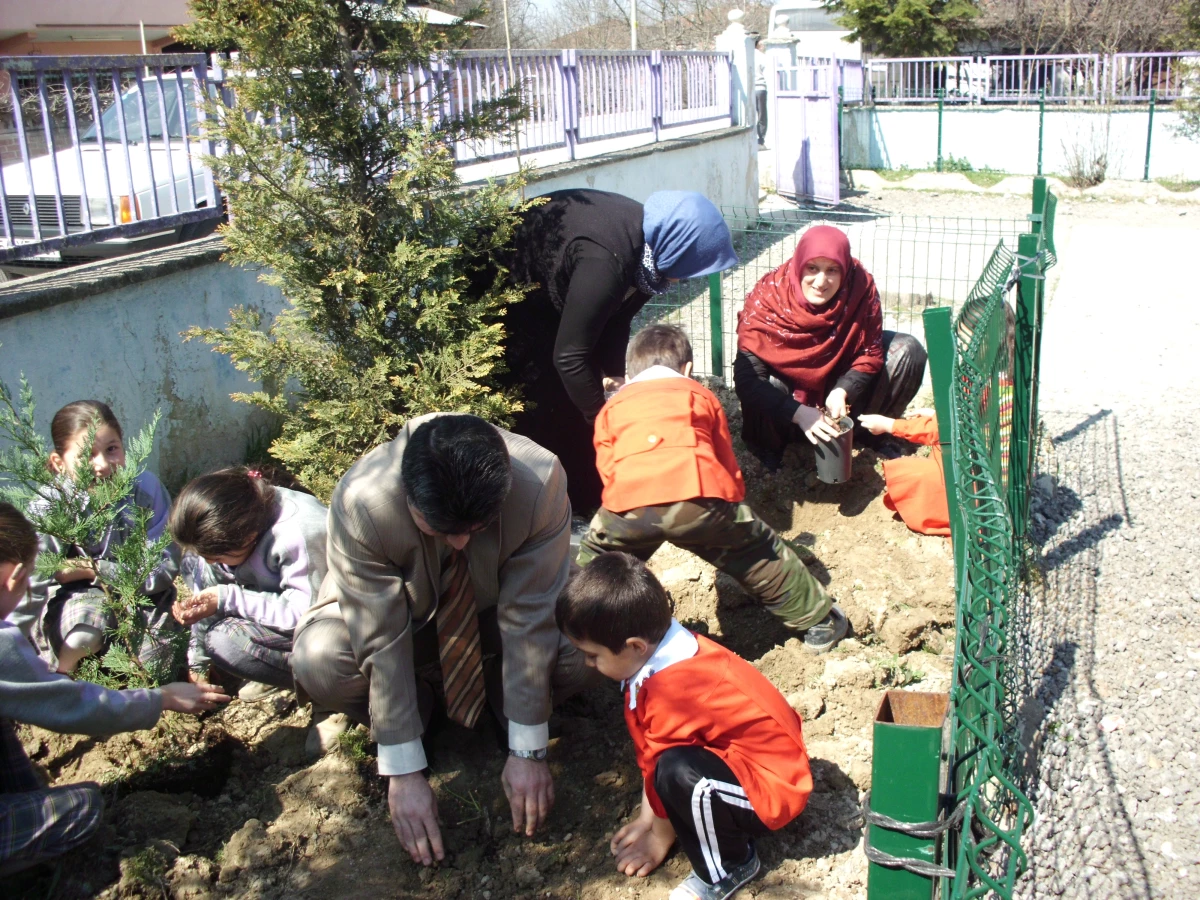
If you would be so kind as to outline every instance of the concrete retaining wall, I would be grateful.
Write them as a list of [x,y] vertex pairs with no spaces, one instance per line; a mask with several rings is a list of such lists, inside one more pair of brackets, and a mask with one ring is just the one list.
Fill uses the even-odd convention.
[[[1068,154],[1075,148],[1108,152],[1107,178],[1139,181],[1143,177],[1148,126],[1148,109],[1046,109],[1043,166],[1045,174],[1065,174],[1068,170]],[[893,108],[879,106],[846,108],[843,121],[842,156],[844,168],[898,169],[904,167],[919,169],[934,167],[937,156],[937,111],[935,107]],[[1037,169],[1039,114],[1037,108],[990,108],[946,106],[943,122],[942,157],[965,159],[977,170],[986,167],[1015,174],[1034,174]],[[1200,180],[1200,143],[1182,138],[1174,132],[1180,116],[1161,106],[1155,112],[1151,151],[1150,176]]]
[[128,436],[147,424],[157,408],[163,412],[151,467],[174,493],[190,476],[244,460],[249,437],[267,424],[267,416],[252,406],[232,402],[230,393],[255,389],[256,385],[202,341],[183,342],[180,333],[194,326],[221,327],[229,321],[229,309],[239,305],[260,309],[268,320],[284,307],[279,289],[259,283],[255,273],[220,262],[221,238],[209,239],[0,285],[0,378],[15,390],[22,372],[30,381],[38,407],[37,424],[48,441],[50,417],[66,403],[80,399],[101,399],[111,405]]

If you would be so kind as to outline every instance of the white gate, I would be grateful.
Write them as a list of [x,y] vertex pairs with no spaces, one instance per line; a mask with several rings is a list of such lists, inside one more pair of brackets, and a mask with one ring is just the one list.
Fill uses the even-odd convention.
[[840,203],[840,153],[838,129],[837,66],[831,65],[804,65],[775,69],[776,87],[774,105],[774,147],[778,193],[788,196],[834,204]]

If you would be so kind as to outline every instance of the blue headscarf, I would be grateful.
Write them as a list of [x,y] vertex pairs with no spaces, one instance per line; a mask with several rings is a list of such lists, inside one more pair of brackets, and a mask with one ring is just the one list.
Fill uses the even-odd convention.
[[696,192],[663,191],[652,194],[644,204],[643,229],[645,243],[642,266],[638,276],[639,286],[645,293],[661,293],[668,288],[667,278],[682,279],[700,277],[729,268],[738,262],[729,230],[716,206],[704,196]]

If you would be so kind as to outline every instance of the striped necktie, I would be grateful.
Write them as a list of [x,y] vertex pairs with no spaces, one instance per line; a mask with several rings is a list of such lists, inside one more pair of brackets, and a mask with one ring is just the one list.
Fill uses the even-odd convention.
[[455,549],[447,561],[442,583],[447,585],[439,599],[436,615],[437,632],[445,698],[449,718],[469,728],[473,727],[483,707],[485,694],[477,611],[473,587],[469,576],[466,553]]

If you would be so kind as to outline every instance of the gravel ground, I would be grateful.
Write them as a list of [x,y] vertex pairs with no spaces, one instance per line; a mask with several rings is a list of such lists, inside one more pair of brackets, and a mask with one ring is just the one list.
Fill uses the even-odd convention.
[[1020,887],[1020,897],[1193,898],[1200,895],[1200,792],[1196,780],[1200,694],[1195,681],[1200,663],[1200,532],[1200,468],[1195,455],[1200,442],[1194,396],[1200,385],[1200,366],[1193,346],[1200,322],[1186,271],[1168,277],[1164,266],[1141,269],[1135,248],[1155,247],[1155,254],[1194,271],[1198,216],[1128,204],[1121,218],[1073,222],[1060,245],[1061,270],[1047,317],[1042,410],[1046,433],[1034,525],[1042,544],[1045,583],[1030,601],[1030,656],[1025,666],[1036,701],[1027,726],[1041,753],[1034,792],[1039,817],[1032,836],[1033,868]]

